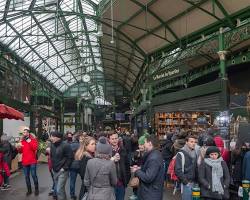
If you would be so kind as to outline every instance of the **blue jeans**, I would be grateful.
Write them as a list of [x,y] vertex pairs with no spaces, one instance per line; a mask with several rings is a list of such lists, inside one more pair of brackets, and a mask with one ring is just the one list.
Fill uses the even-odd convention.
[[75,186],[77,177],[78,171],[77,169],[70,169],[69,173],[70,181],[70,196],[73,197],[75,196]]
[[183,184],[182,199],[183,200],[192,200],[192,189],[193,185],[194,184],[190,183],[186,185]]
[[116,186],[115,188],[115,192],[116,200],[124,200],[125,194],[125,187],[123,186]]
[[55,186],[56,190],[54,192],[54,196],[57,196],[57,199],[60,200],[65,200],[67,199],[66,194],[65,187],[67,180],[68,176],[68,172],[66,171],[61,171],[57,172],[54,172],[54,176]]
[[32,176],[35,187],[36,188],[38,188],[38,181],[36,169],[37,168],[37,164],[30,164],[32,165],[23,166],[23,169],[25,177],[27,188],[30,188],[31,186],[30,178],[30,174],[31,172],[31,176]]

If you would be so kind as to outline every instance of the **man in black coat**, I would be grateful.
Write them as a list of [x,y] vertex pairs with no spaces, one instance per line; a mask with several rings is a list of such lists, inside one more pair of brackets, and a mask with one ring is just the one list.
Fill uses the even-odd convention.
[[112,132],[108,135],[109,139],[109,143],[111,144],[112,148],[112,156],[111,160],[113,160],[114,161],[116,166],[116,170],[118,181],[116,186],[115,189],[116,200],[124,200],[125,194],[125,190],[129,181],[130,177],[130,165],[126,151],[119,142],[118,134],[114,132]]
[[144,144],[146,152],[144,155],[143,159],[143,163],[141,168],[135,165],[136,166],[131,167],[131,172],[136,174],[134,175],[139,178],[140,182],[138,190],[138,198],[144,200],[162,200],[163,196],[164,180],[164,162],[161,153],[156,149],[159,143],[157,136],[153,135],[149,135],[145,136],[145,144]]
[[56,191],[57,199],[60,200],[67,200],[66,196],[65,187],[68,176],[68,171],[70,167],[73,160],[73,153],[70,144],[63,142],[63,134],[59,132],[56,131],[51,133],[51,139],[52,143],[51,148],[51,159],[52,167],[54,174],[54,178]]

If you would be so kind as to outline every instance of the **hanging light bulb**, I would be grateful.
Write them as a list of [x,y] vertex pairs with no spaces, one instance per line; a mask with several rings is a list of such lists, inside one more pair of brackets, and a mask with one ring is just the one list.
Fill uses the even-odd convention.
[[97,37],[102,37],[103,36],[102,25],[100,25],[102,24],[98,25],[98,32],[96,34]]
[[112,38],[110,42],[112,44],[114,44],[115,43],[114,38],[114,28],[113,15],[113,0],[111,0],[111,32],[112,30],[111,34]]

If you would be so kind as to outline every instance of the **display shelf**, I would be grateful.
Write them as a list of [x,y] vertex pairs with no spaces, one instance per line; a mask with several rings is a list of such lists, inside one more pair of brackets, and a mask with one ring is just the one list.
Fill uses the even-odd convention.
[[171,131],[171,129],[177,128],[186,130],[187,129],[197,130],[198,128],[203,126],[209,123],[211,123],[211,117],[210,113],[198,112],[174,112],[170,113],[155,113],[155,127],[157,134],[161,140],[165,134]]

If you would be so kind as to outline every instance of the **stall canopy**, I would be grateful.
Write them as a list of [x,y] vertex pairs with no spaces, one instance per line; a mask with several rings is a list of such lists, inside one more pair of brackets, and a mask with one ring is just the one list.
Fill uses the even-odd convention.
[[24,117],[23,113],[20,112],[11,107],[7,106],[4,104],[0,104],[0,119],[8,118],[9,119],[23,120],[24,122]]

